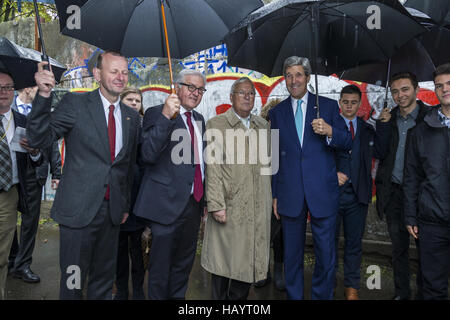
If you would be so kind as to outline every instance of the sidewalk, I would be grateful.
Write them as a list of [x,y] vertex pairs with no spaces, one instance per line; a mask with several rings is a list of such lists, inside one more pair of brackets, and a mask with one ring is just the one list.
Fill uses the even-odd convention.
[[[57,300],[59,293],[59,280],[60,276],[59,263],[59,233],[57,224],[48,218],[48,214],[51,202],[43,202],[42,207],[41,222],[36,241],[36,246],[33,257],[32,270],[41,277],[41,282],[36,284],[29,284],[8,275],[7,284],[8,300]],[[364,250],[361,274],[361,283],[360,298],[370,300],[390,300],[394,295],[392,272],[390,265],[389,247],[382,243],[368,242],[363,245]],[[206,300],[210,298],[210,276],[200,265],[200,254],[198,251],[190,278],[186,299],[191,300],[195,299]],[[249,300],[285,300],[286,296],[284,291],[278,291],[271,283],[262,288],[250,288]],[[305,257],[305,298],[310,299],[310,286],[314,265],[314,258],[311,245],[309,245]],[[380,270],[380,289],[368,289],[366,283],[367,278],[371,276],[372,272],[367,273],[367,268],[372,265],[378,266]],[[344,299],[343,288],[342,253],[341,251],[340,267],[337,277],[339,282],[336,291],[336,300]],[[411,265],[413,276],[411,283],[412,292],[415,293],[415,271],[418,263],[413,258]],[[147,282],[144,282],[145,293],[147,290]]]

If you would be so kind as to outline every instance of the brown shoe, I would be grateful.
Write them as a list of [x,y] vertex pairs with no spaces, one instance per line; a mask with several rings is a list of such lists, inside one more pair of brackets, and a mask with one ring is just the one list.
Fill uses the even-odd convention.
[[345,296],[346,300],[359,300],[358,291],[359,290],[349,287],[345,287]]

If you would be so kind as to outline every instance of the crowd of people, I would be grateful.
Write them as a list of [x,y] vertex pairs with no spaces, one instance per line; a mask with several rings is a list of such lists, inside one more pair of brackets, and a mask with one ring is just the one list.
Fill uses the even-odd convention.
[[[256,92],[253,82],[247,76],[236,80],[230,90],[231,109],[206,121],[196,109],[206,92],[206,77],[199,71],[184,69],[174,79],[175,89],[162,104],[144,110],[142,92],[128,86],[128,66],[126,58],[118,53],[108,51],[99,55],[93,74],[100,88],[86,93],[66,93],[56,107],[52,108],[53,73],[40,63],[35,78],[37,87],[14,95],[14,79],[6,72],[0,71],[0,297],[6,299],[5,285],[8,272],[27,282],[39,282],[41,278],[30,269],[38,221],[42,184],[48,177],[38,173],[41,166],[47,175],[50,162],[53,186],[57,190],[50,215],[59,225],[60,299],[144,299],[144,275],[148,272],[148,299],[185,299],[189,277],[195,258],[200,225],[205,223],[201,255],[201,266],[211,274],[211,300],[245,300],[252,284],[263,287],[270,279],[270,249],[273,242],[275,286],[293,300],[304,299],[304,258],[307,220],[311,223],[315,262],[311,286],[311,299],[330,300],[336,295],[340,230],[344,237],[344,293],[347,300],[359,300],[362,246],[368,208],[372,200],[372,159],[380,160],[376,178],[377,210],[381,218],[385,216],[392,244],[392,263],[395,282],[395,300],[411,299],[409,260],[410,235],[414,238],[419,255],[416,299],[447,299],[450,270],[450,64],[441,65],[433,72],[435,91],[440,105],[427,106],[417,99],[419,88],[415,75],[407,71],[392,76],[389,83],[396,107],[383,109],[374,126],[357,116],[361,101],[361,90],[355,85],[344,86],[337,101],[320,96],[316,107],[316,95],[306,89],[313,71],[307,58],[293,56],[284,60],[283,71],[289,97],[283,101],[269,102],[260,117],[253,112]],[[11,148],[15,127],[27,128],[27,137],[19,141],[25,152]],[[62,170],[57,141],[63,137],[66,145],[65,160]],[[20,237],[15,236],[18,209],[22,214]],[[131,259],[132,295],[128,289]]]

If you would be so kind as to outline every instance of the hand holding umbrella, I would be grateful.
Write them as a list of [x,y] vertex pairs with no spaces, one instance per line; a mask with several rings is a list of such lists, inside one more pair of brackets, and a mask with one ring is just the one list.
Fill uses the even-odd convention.
[[52,89],[55,87],[55,78],[53,73],[50,67],[50,71],[45,68],[46,65],[48,69],[48,62],[43,61],[38,64],[38,70],[35,75],[35,80],[38,87],[38,94],[45,98],[46,98],[50,97]]
[[181,103],[178,97],[175,93],[173,93],[169,95],[169,96],[166,100],[164,106],[162,110],[162,114],[169,120],[174,118],[179,114],[180,108]]
[[332,128],[329,124],[325,122],[325,120],[321,118],[316,118],[318,119],[314,119],[311,124],[312,124],[313,131],[317,134],[324,136],[327,136],[328,138],[332,138]]

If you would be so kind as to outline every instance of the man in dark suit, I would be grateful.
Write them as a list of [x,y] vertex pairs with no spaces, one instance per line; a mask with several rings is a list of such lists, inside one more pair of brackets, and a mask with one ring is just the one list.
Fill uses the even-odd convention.
[[142,144],[140,157],[145,169],[134,211],[136,215],[148,220],[152,231],[152,244],[149,258],[148,299],[184,299],[191,269],[194,261],[201,216],[204,209],[203,192],[204,171],[203,152],[205,146],[202,138],[204,133],[205,124],[203,116],[194,110],[199,105],[205,91],[206,79],[200,72],[185,69],[181,71],[176,80],[176,94],[172,94],[166,99],[165,104],[147,109],[143,121]]
[[272,129],[279,130],[279,149],[273,152],[279,152],[279,170],[272,178],[272,187],[274,214],[281,219],[285,249],[284,261],[287,295],[289,299],[304,299],[304,284],[303,271],[307,215],[310,211],[316,261],[312,282],[312,299],[333,299],[333,293],[335,270],[335,228],[339,191],[334,155],[334,149],[350,150],[351,146],[351,137],[339,112],[338,104],[329,98],[319,97],[320,118],[316,120],[317,110],[315,106],[316,96],[307,92],[307,85],[310,78],[311,68],[307,58],[293,56],[286,59],[283,67],[286,85],[291,96],[269,111],[269,117]]
[[[27,172],[27,194],[28,214],[21,215],[20,236],[20,242],[18,239],[16,230],[9,258],[9,264],[8,268],[12,271],[15,278],[19,278],[28,283],[36,283],[40,281],[40,277],[31,270],[32,258],[39,222],[41,201],[43,186],[46,183],[50,164],[52,179],[52,186],[58,183],[61,175],[61,158],[57,140],[50,147],[42,150],[42,164],[35,168],[28,165]],[[31,111],[32,103],[37,91],[37,86],[20,89],[13,102],[12,109],[26,116]]]
[[[387,155],[379,164],[375,180],[376,186],[376,207],[381,220],[385,215],[389,234],[392,244],[392,266],[395,291],[394,300],[407,300],[411,298],[410,279],[409,250],[411,237],[405,227],[404,214],[404,200],[403,183],[405,150],[409,132],[420,123],[424,121],[425,116],[430,108],[417,98],[419,89],[417,78],[412,72],[401,72],[391,76],[389,83],[393,99],[397,105],[391,111],[392,116],[390,120],[392,133],[388,145]],[[422,276],[419,262],[416,279],[417,292],[415,298],[422,299]],[[420,251],[419,240],[415,239],[417,251]]]
[[8,256],[16,227],[17,217],[17,210],[27,215],[26,190],[26,178],[27,162],[32,161],[37,165],[40,160],[40,156],[39,151],[29,148],[26,139],[21,139],[20,144],[30,153],[17,152],[11,149],[11,143],[16,127],[26,127],[26,117],[11,109],[11,105],[14,97],[14,82],[12,77],[7,73],[0,71],[0,299],[6,299],[6,283],[8,260]]
[[428,300],[448,300],[448,281],[450,274],[450,170],[449,162],[450,156],[450,62],[437,67],[433,74],[436,95],[440,103],[425,115],[424,121],[420,123],[411,131],[406,149],[403,190],[404,194],[404,206],[405,224],[408,231],[414,238],[420,240],[420,259],[423,282],[423,299]]
[[128,215],[133,174],[139,136],[139,117],[138,113],[120,102],[119,95],[128,83],[128,66],[126,58],[115,52],[105,52],[100,55],[93,71],[96,80],[101,87],[97,90],[83,94],[67,93],[51,114],[51,91],[55,84],[54,73],[43,69],[45,63],[40,63],[38,71],[35,76],[39,90],[28,118],[28,132],[31,145],[46,148],[58,139],[64,137],[66,146],[66,158],[62,177],[56,193],[50,216],[60,225],[60,266],[61,270],[60,299],[81,299],[87,277],[87,299],[111,299],[115,271],[120,223],[124,222]]
[[386,153],[391,130],[389,125],[390,114],[387,108],[383,110],[376,124],[376,130],[361,118],[356,116],[361,103],[361,91],[356,85],[348,85],[342,89],[339,102],[342,116],[352,136],[352,150],[348,152],[341,151],[337,152],[337,172],[340,189],[339,206],[336,227],[336,272],[338,267],[339,236],[342,222],[344,229],[344,236],[345,240],[344,251],[344,278],[345,296],[347,300],[359,300],[358,295],[362,254],[362,239],[364,232],[368,206],[372,199],[372,178],[371,174],[372,158],[383,159]]

